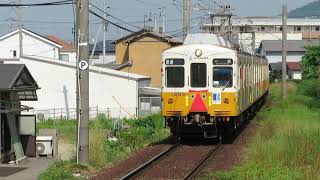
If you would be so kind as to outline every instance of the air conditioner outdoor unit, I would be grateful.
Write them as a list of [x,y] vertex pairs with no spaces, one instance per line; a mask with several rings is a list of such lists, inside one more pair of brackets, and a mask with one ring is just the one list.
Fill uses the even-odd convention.
[[36,141],[36,149],[37,155],[39,155],[52,156],[53,154],[53,137],[51,136],[37,136]]

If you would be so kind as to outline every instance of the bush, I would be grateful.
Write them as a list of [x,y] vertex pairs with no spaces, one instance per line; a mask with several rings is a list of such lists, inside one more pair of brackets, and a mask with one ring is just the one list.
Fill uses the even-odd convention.
[[298,88],[297,93],[301,95],[310,97],[311,99],[305,103],[310,107],[315,108],[320,108],[320,84],[318,79],[308,79],[310,80],[305,80],[301,81],[298,85]]
[[319,98],[320,96],[320,84],[318,79],[310,79],[308,80],[304,80],[299,83],[298,89],[298,93],[300,94],[314,98]]
[[308,46],[310,47],[305,47],[306,51],[305,55],[302,58],[302,59],[300,63],[302,71],[302,78],[304,79],[308,79],[319,78],[320,74],[319,76],[320,54],[320,46]]

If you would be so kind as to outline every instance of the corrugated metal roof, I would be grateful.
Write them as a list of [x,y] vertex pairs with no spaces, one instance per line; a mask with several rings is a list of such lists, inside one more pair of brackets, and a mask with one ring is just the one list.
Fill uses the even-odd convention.
[[0,64],[0,91],[21,90],[34,90],[39,88],[37,84],[24,64]]
[[[320,41],[318,40],[287,40],[287,51],[290,52],[305,52],[305,48],[303,47],[315,45],[320,45]],[[261,42],[260,48],[267,52],[277,52],[282,51],[282,40],[265,40]]]
[[25,65],[15,64],[0,64],[0,89],[12,89],[13,84],[18,75],[22,70],[24,66]]

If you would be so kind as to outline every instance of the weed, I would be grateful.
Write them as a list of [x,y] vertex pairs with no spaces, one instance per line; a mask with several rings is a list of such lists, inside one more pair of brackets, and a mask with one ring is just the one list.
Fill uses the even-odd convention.
[[256,134],[252,142],[247,149],[246,155],[246,159],[243,164],[228,172],[221,172],[210,174],[204,178],[227,179],[316,179],[320,177],[320,173],[318,170],[320,166],[320,117],[320,113],[316,110],[311,108],[309,105],[314,99],[308,95],[313,94],[304,82],[297,83],[289,83],[288,94],[287,99],[283,100],[280,97],[279,84],[273,84],[271,87],[271,96],[272,108],[264,109],[258,114],[261,120],[257,121],[259,124]]

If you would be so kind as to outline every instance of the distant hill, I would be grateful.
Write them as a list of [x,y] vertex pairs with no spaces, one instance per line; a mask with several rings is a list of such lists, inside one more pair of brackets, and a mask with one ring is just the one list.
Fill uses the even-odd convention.
[[320,18],[320,0],[319,0],[312,2],[304,6],[291,11],[288,13],[288,17],[291,18],[307,18],[305,17],[312,18]]

